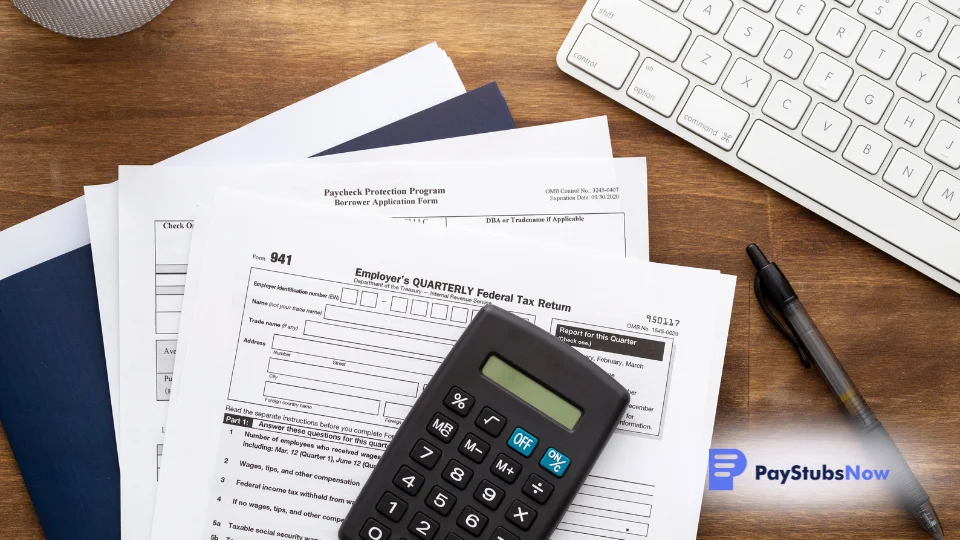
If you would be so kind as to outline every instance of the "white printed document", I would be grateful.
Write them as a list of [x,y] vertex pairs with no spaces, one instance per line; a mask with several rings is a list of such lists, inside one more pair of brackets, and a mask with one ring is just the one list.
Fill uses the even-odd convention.
[[[552,162],[418,162],[379,164],[294,165],[227,167],[121,167],[119,195],[120,255],[120,365],[121,483],[125,520],[130,516],[151,516],[154,509],[155,487],[163,457],[167,401],[171,395],[180,318],[183,304],[190,241],[196,205],[211,201],[216,187],[222,185],[287,194],[346,210],[373,210],[391,216],[415,219],[427,226],[495,227],[507,234],[523,234],[538,239],[567,241],[624,255],[630,246],[629,237],[641,238],[646,246],[647,223],[621,211],[616,161],[608,159]],[[531,223],[541,223],[543,227],[527,227]]]
[[[427,45],[214,139],[165,160],[158,165],[185,165],[226,161],[231,163],[284,161],[303,158],[334,146],[465,93],[465,89],[449,57],[434,43]],[[119,310],[117,206],[117,187],[115,183],[85,188],[89,210],[87,214],[93,256],[110,393],[119,445]],[[132,516],[132,522],[124,527],[124,540],[143,538],[132,534],[130,527],[141,526],[142,516]]]
[[490,233],[398,223],[374,217],[355,217],[247,194],[223,193],[212,210],[194,306],[192,335],[177,407],[176,431],[170,435],[157,512],[177,519],[155,520],[153,540],[211,537],[332,539],[357,493],[415,399],[477,309],[491,302],[522,316],[578,348],[632,391],[631,405],[606,450],[555,533],[554,539],[613,538],[625,540],[647,538],[692,540],[696,535],[712,420],[707,418],[712,364],[722,359],[717,336],[727,332],[736,279],[719,273],[648,264],[573,248],[535,244]]

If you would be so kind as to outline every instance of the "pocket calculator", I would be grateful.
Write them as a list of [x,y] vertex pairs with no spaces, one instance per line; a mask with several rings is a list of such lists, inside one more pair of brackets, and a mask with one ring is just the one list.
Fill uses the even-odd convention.
[[625,411],[629,401],[629,391],[588,358],[540,328],[500,308],[488,305],[478,312],[414,404],[339,529],[339,540],[520,540],[546,539],[554,531]]

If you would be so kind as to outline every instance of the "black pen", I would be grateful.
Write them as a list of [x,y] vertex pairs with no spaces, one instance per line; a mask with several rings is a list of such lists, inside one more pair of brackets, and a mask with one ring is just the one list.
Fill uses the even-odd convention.
[[[784,335],[799,350],[801,361],[806,368],[815,365],[831,389],[840,401],[872,451],[890,468],[891,477],[895,482],[901,502],[932,537],[938,540],[943,540],[944,536],[940,522],[928,495],[918,481],[893,441],[850,378],[801,303],[792,287],[777,265],[769,261],[755,243],[747,247],[747,253],[757,270],[754,286],[757,297],[766,314]],[[765,297],[769,299],[782,315],[790,330],[783,326],[770,310]]]

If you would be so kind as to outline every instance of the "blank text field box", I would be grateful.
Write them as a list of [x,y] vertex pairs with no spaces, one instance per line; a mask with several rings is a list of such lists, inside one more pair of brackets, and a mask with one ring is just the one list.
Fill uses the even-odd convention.
[[268,367],[268,372],[282,375],[286,375],[331,385],[339,385],[373,391],[405,396],[416,398],[419,385],[415,382],[380,376],[376,376],[343,369],[337,369],[275,358],[271,358]]
[[386,313],[373,312],[338,306],[328,306],[324,313],[325,320],[347,323],[359,326],[433,338],[450,341],[451,345],[457,340],[463,331],[462,327],[428,321],[397,316]]
[[366,346],[386,351],[408,352],[436,358],[444,358],[452,347],[452,343],[440,343],[429,341],[416,337],[409,337],[378,332],[373,327],[369,330],[365,329],[336,326],[314,321],[305,321],[304,335]]
[[468,314],[468,309],[464,307],[458,306],[453,306],[451,310],[450,320],[454,322],[465,323],[467,322]]
[[430,317],[436,319],[446,320],[449,308],[447,304],[434,303],[431,307]]
[[391,301],[390,310],[394,312],[405,313],[407,309],[408,303],[408,299],[403,297],[393,296]]
[[351,362],[393,372],[402,371],[423,375],[433,376],[441,359],[424,357],[392,351],[388,351],[340,343],[278,335],[273,338],[273,348],[299,354],[351,363]]
[[376,292],[366,291],[362,291],[361,296],[360,305],[366,307],[375,308],[377,304],[378,295]]
[[429,305],[428,302],[420,300],[412,300],[411,304],[410,313],[417,316],[426,316]]
[[379,414],[380,404],[378,400],[324,391],[319,391],[311,389],[276,383],[269,381],[265,383],[264,396],[280,399],[286,399],[326,407],[374,415]]
[[162,312],[156,314],[156,332],[159,334],[178,334],[181,315],[181,312]]
[[412,406],[390,402],[386,402],[384,409],[384,417],[402,420],[405,418],[412,408]]
[[348,304],[356,304],[358,295],[358,291],[355,289],[347,288],[343,288],[341,293],[340,302]]

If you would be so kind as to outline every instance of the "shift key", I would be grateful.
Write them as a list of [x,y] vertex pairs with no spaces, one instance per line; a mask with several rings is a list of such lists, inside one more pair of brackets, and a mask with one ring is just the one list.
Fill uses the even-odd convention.
[[677,122],[682,126],[721,148],[728,151],[732,148],[749,117],[748,113],[724,99],[698,85],[693,91],[677,118]]
[[675,62],[691,33],[689,28],[639,0],[599,0],[592,13],[594,19],[670,61]]

